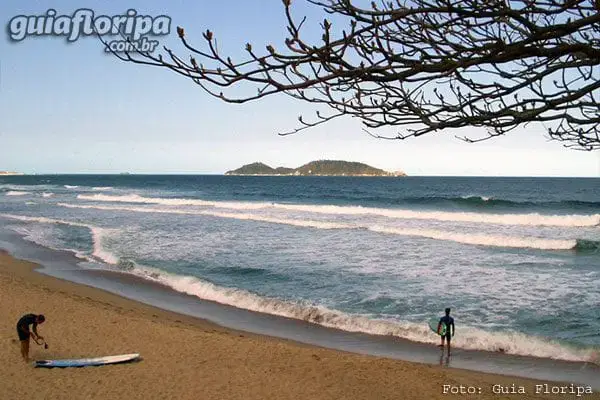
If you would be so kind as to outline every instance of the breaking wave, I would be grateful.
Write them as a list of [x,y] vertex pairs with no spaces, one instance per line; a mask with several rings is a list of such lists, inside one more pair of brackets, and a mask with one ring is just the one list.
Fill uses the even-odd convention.
[[[359,332],[368,334],[394,336],[416,342],[438,344],[439,337],[431,333],[427,325],[427,321],[409,321],[393,319],[376,319],[363,315],[351,314],[307,302],[288,301],[272,297],[268,297],[240,289],[222,287],[196,277],[171,274],[158,269],[136,264],[134,260],[124,259],[106,249],[106,239],[116,231],[82,223],[42,217],[32,217],[8,214],[0,214],[0,216],[26,222],[61,224],[86,228],[90,230],[93,249],[90,258],[110,265],[121,271],[167,286],[179,292],[188,294],[202,299],[252,311],[305,321],[309,323],[351,332]],[[495,351],[502,349],[505,353],[518,355],[578,361],[593,361],[596,354],[596,349],[576,349],[557,342],[516,332],[492,332],[475,327],[463,326],[460,335],[453,340],[455,347],[472,350]],[[168,212],[183,212],[180,210],[168,210]],[[93,207],[91,206],[74,206],[78,207]]]
[[420,204],[430,204],[443,202],[466,206],[474,206],[490,208],[500,206],[506,208],[520,208],[524,206],[546,206],[559,207],[563,206],[571,207],[594,208],[600,208],[600,202],[594,201],[567,200],[559,201],[519,201],[503,199],[497,199],[492,197],[482,196],[445,197],[431,196],[433,197],[413,197],[404,199],[406,202]]
[[517,237],[501,235],[474,234],[430,229],[385,227],[380,225],[354,224],[339,222],[332,222],[301,219],[277,218],[247,213],[231,213],[208,210],[189,210],[161,208],[115,206],[87,205],[79,205],[62,203],[56,205],[69,208],[90,209],[113,211],[124,211],[146,213],[159,213],[189,215],[201,215],[242,220],[249,220],[318,229],[361,229],[379,233],[420,237],[457,242],[463,244],[502,247],[529,248],[548,250],[576,250],[578,242],[574,239],[548,239],[532,237]]
[[[64,220],[41,217],[33,217],[9,214],[0,214],[0,217],[7,218],[23,222],[28,222],[48,224],[57,224],[87,228],[90,232],[92,239],[93,248],[92,249],[91,258],[84,255],[80,252],[71,249],[61,248],[55,250],[63,250],[73,252],[80,258],[90,261],[101,261],[110,264],[114,264],[118,263],[118,258],[111,253],[104,250],[103,244],[104,238],[115,231],[112,229],[102,228],[87,224]],[[35,241],[36,243],[44,246],[46,243]]]
[[358,206],[312,205],[271,203],[261,202],[241,202],[211,201],[196,199],[170,198],[152,198],[135,195],[127,195],[117,196],[101,194],[86,195],[81,193],[77,198],[83,200],[102,202],[109,202],[143,204],[154,204],[170,206],[194,206],[241,210],[278,209],[311,213],[339,215],[375,215],[389,218],[433,220],[448,222],[467,222],[489,224],[543,226],[584,227],[596,226],[600,224],[600,214],[586,215],[545,215],[537,213],[519,214],[502,214],[463,212],[429,211],[364,207]]
[[[126,272],[169,287],[179,292],[191,295],[199,298],[247,310],[304,321],[322,326],[350,332],[358,332],[376,335],[395,336],[416,342],[438,344],[439,337],[431,333],[426,321],[419,322],[375,319],[366,316],[349,314],[322,306],[303,302],[295,302],[262,296],[240,289],[222,287],[195,277],[170,274],[158,269],[139,265],[129,260],[116,262]],[[581,350],[568,347],[556,342],[515,332],[494,333],[473,327],[463,326],[461,330],[461,335],[453,339],[454,346],[468,350],[501,351],[510,354],[577,361],[591,361],[595,355],[595,350],[591,349]]]
[[581,239],[577,239],[575,249],[583,251],[600,252],[600,241]]
[[[461,199],[466,200],[472,202],[487,202],[493,199],[491,197],[481,196],[462,196]],[[456,198],[451,198],[451,199],[455,200],[459,200]]]
[[55,224],[61,224],[79,227],[90,227],[90,225],[81,223],[63,220],[54,219],[45,217],[34,217],[18,215],[1,213],[0,216],[1,217],[17,220],[24,222],[33,222]]

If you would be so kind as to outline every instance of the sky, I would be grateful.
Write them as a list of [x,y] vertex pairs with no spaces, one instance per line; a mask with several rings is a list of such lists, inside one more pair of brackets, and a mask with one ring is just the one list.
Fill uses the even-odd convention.
[[[332,159],[363,162],[390,171],[402,170],[410,175],[467,176],[573,176],[600,177],[600,151],[586,152],[566,149],[560,143],[548,141],[541,127],[531,125],[514,131],[504,137],[475,144],[465,143],[454,136],[481,132],[474,129],[446,131],[401,141],[375,139],[363,132],[360,121],[348,117],[284,138],[276,133],[296,128],[299,114],[309,116],[315,111],[313,106],[279,95],[240,105],[227,104],[210,96],[192,82],[167,70],[125,63],[106,53],[97,38],[88,37],[69,43],[62,37],[29,37],[19,42],[9,40],[8,22],[16,15],[42,15],[52,8],[60,15],[71,15],[79,8],[91,8],[96,15],[121,15],[131,8],[144,15],[171,17],[171,34],[157,39],[187,59],[188,52],[178,42],[174,27],[182,25],[191,44],[202,44],[202,32],[209,28],[216,35],[221,51],[236,60],[243,56],[246,41],[259,50],[268,44],[281,47],[286,33],[283,7],[280,0],[226,1],[217,2],[182,0],[175,1],[79,2],[70,0],[25,2],[16,0],[5,0],[0,3],[0,16],[5,27],[0,45],[0,169],[30,173],[113,173],[220,174],[248,163],[260,161],[272,166],[296,167],[313,160]],[[294,1],[295,16],[308,16],[307,35],[316,35],[323,13],[301,0]],[[402,127],[377,132],[392,135]]]

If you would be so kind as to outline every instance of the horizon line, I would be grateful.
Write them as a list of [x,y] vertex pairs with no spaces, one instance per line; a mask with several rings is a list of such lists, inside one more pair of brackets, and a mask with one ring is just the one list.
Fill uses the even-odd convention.
[[296,175],[226,175],[226,173],[190,172],[44,172],[42,173],[20,173],[12,175],[0,175],[0,178],[7,177],[40,176],[72,176],[76,175],[85,176],[247,176],[245,177],[254,176],[291,177],[305,178],[308,177],[317,177],[321,178],[334,177],[346,178],[350,177],[363,178],[396,178],[400,179],[404,178],[425,177],[454,178],[550,178],[588,178],[595,179],[600,178],[600,173],[598,176],[586,175],[486,175],[446,175],[428,174],[412,175],[405,172],[407,176],[352,176],[330,175],[294,176]]

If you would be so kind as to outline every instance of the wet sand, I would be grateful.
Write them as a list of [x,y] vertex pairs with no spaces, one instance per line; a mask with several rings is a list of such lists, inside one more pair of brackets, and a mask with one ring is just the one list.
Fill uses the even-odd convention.
[[[481,399],[600,399],[600,393],[585,394],[580,397],[570,393],[570,383],[543,382],[350,353],[224,328],[200,319],[163,310],[97,289],[37,273],[34,264],[18,260],[2,252],[0,256],[0,351],[5,362],[0,365],[0,399],[38,399],[359,399],[439,399],[458,398]],[[35,359],[53,359],[91,357],[140,352],[142,360],[136,363],[99,367],[63,369],[36,369],[21,360],[15,326],[20,315],[30,312],[46,314],[47,322],[40,326],[39,333],[45,337],[49,345],[47,350],[32,343],[30,356]],[[567,393],[536,393],[535,384],[551,387],[567,386]],[[457,391],[471,389],[475,394],[443,393],[445,384]],[[493,385],[500,385],[507,394],[494,394]],[[522,386],[525,393],[517,393]]]

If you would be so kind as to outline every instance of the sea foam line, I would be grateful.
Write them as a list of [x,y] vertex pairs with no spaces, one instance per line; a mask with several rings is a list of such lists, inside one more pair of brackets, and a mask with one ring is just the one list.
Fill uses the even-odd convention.
[[[300,320],[319,325],[351,332],[358,332],[376,335],[394,336],[417,342],[437,344],[440,337],[431,333],[425,321],[421,323],[401,321],[374,319],[359,315],[353,315],[318,305],[288,301],[259,295],[238,288],[225,288],[192,276],[184,276],[167,273],[159,269],[136,265],[128,273],[165,285],[179,292],[188,294],[203,299],[252,311]],[[596,356],[593,349],[581,350],[569,348],[558,343],[515,332],[501,333],[494,333],[473,327],[461,326],[460,335],[452,339],[455,347],[474,350],[495,351],[502,349],[505,353],[547,358],[563,359],[573,361],[590,361]]]
[[29,195],[30,193],[31,192],[21,191],[13,191],[15,190],[6,192],[6,196],[20,196]]
[[600,224],[600,214],[586,215],[543,215],[538,213],[518,214],[500,214],[465,212],[423,211],[400,209],[390,209],[354,206],[318,205],[286,204],[259,202],[261,203],[244,202],[210,201],[195,199],[169,198],[150,198],[134,194],[117,196],[98,194],[89,195],[81,194],[76,197],[82,200],[105,202],[118,202],[148,204],[157,204],[171,206],[197,206],[221,208],[240,210],[277,209],[312,213],[342,215],[376,215],[391,218],[433,220],[448,222],[466,222],[486,224],[513,225],[546,226],[583,227],[595,226]]
[[73,254],[77,258],[86,261],[95,261],[83,252],[79,250],[71,248],[61,247],[57,247],[49,243],[45,240],[34,234],[35,232],[28,231],[27,227],[21,226],[11,226],[10,228],[14,231],[21,235],[24,239],[28,241],[44,247],[69,253]]
[[[1,213],[0,217],[7,218],[24,222],[28,222],[52,224],[58,224],[86,228],[90,231],[92,238],[92,259],[80,253],[70,249],[59,249],[63,250],[76,252],[78,257],[86,259],[89,261],[99,260],[109,264],[118,264],[118,257],[104,249],[103,244],[104,239],[110,234],[115,232],[117,230],[98,227],[88,224],[64,220],[55,219],[44,217],[33,217],[18,215]],[[41,245],[45,245],[43,243],[35,242]]]
[[[241,289],[221,287],[195,277],[170,274],[159,269],[142,266],[132,263],[127,263],[128,267],[126,272],[167,286],[179,292],[195,296],[199,298],[248,310],[300,320],[319,325],[351,332],[359,332],[377,335],[391,335],[418,342],[435,344],[440,339],[430,332],[425,322],[421,323],[375,319],[359,315],[353,315],[318,305],[293,302],[258,295]],[[461,329],[461,335],[454,338],[453,342],[455,347],[474,350],[495,351],[503,349],[505,353],[547,358],[562,359],[572,361],[594,361],[597,356],[595,349],[580,350],[569,348],[558,343],[515,332],[503,333],[494,333],[464,325]],[[40,217],[32,217],[8,214],[0,214],[3,217],[29,222],[60,224],[89,228],[92,234],[93,246],[93,256],[108,264],[120,266],[122,261],[116,256],[103,248],[104,239],[112,230],[76,222]]]
[[501,235],[472,234],[428,229],[396,228],[377,225],[355,224],[328,222],[301,219],[276,218],[246,213],[231,213],[202,210],[190,210],[144,207],[111,206],[93,205],[80,205],[64,203],[60,203],[56,205],[69,208],[92,209],[111,211],[124,211],[146,213],[159,213],[189,215],[202,215],[241,220],[248,220],[319,229],[361,229],[379,233],[407,236],[413,236],[439,240],[451,241],[464,244],[502,247],[531,248],[549,250],[563,250],[574,249],[577,244],[576,240],[547,239],[530,237],[516,237]]
[[61,224],[80,227],[85,227],[89,229],[90,225],[82,223],[74,222],[65,220],[61,220],[44,217],[34,217],[18,215],[10,214],[0,213],[0,217],[8,218],[25,222],[33,222],[55,224]]

